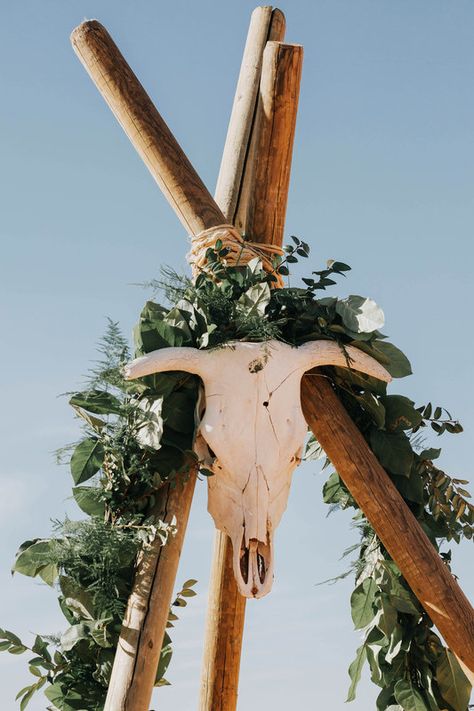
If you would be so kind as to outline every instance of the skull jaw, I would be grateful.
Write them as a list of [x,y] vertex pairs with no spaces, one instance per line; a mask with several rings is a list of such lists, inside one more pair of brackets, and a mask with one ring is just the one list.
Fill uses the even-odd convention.
[[231,536],[233,551],[233,570],[238,589],[241,595],[247,598],[259,599],[268,594],[271,590],[273,583],[273,534],[267,531],[267,544],[253,538],[246,542],[245,529],[241,528],[237,536]]

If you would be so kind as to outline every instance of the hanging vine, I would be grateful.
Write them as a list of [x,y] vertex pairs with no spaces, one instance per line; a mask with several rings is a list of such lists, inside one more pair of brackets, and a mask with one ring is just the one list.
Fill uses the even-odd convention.
[[[18,692],[22,711],[34,693],[44,687],[51,709],[99,711],[103,708],[122,618],[140,551],[158,537],[164,545],[174,530],[159,519],[159,496],[163,484],[184,478],[198,462],[192,450],[199,382],[196,377],[180,372],[154,374],[132,382],[124,382],[120,369],[130,357],[127,344],[112,321],[100,348],[103,357],[92,371],[86,390],[71,395],[70,403],[83,424],[83,437],[72,449],[70,460],[74,498],[87,519],[56,523],[53,538],[27,541],[19,549],[13,571],[39,577],[58,591],[60,607],[70,626],[60,638],[38,636],[30,648],[11,632],[0,630],[0,649],[17,655],[27,651],[35,655],[28,663],[35,682]],[[244,267],[226,265],[227,250],[219,241],[206,252],[207,266],[194,283],[169,271],[150,286],[162,291],[170,303],[167,307],[148,300],[134,333],[136,356],[171,345],[211,349],[235,340],[263,341],[275,338],[294,346],[320,338],[358,347],[382,363],[395,379],[411,374],[409,359],[381,333],[384,312],[370,299],[353,295],[343,299],[319,295],[351,268],[336,260],[302,280],[305,286],[270,289],[277,277],[264,271],[257,258]],[[431,622],[336,472],[330,474],[323,488],[324,501],[333,508],[354,509],[358,556],[351,569],[356,579],[351,599],[352,619],[364,638],[350,667],[349,701],[354,698],[364,662],[369,664],[372,681],[382,689],[377,699],[377,711],[467,711],[471,687],[455,657],[444,647]],[[452,555],[441,543],[473,538],[474,510],[463,480],[450,477],[436,465],[441,450],[423,444],[428,427],[437,435],[461,433],[462,427],[443,407],[419,406],[405,396],[387,393],[386,384],[346,368],[325,368],[342,403],[448,567]],[[291,264],[309,255],[309,246],[294,236],[284,259],[275,260],[275,272],[287,277]],[[171,640],[165,637],[156,684],[162,684],[171,655]],[[173,605],[184,606],[196,581],[187,580]],[[324,456],[314,438],[309,441],[306,458]],[[177,617],[170,612],[170,627]]]

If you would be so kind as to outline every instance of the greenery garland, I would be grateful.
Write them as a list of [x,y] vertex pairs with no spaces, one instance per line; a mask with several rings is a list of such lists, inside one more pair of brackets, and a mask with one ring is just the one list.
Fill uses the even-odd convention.
[[[88,519],[56,523],[53,538],[27,541],[20,547],[12,570],[39,578],[58,590],[60,607],[70,626],[60,638],[38,635],[30,648],[11,632],[0,630],[0,649],[15,654],[32,651],[29,668],[36,680],[17,694],[22,711],[36,691],[44,687],[52,711],[102,711],[123,615],[140,552],[158,537],[164,545],[174,530],[160,520],[160,491],[165,483],[181,481],[198,461],[192,449],[199,379],[181,372],[155,374],[130,383],[123,380],[120,369],[131,355],[116,323],[110,322],[100,348],[103,357],[91,373],[86,391],[73,394],[69,401],[83,424],[83,438],[74,446],[70,460],[74,498]],[[347,264],[332,261],[303,281],[306,287],[271,289],[276,277],[264,271],[257,258],[244,267],[226,265],[227,251],[219,241],[207,253],[207,269],[193,282],[170,271],[150,285],[164,291],[172,308],[148,300],[134,333],[136,356],[168,346],[219,347],[232,340],[261,341],[275,338],[296,346],[308,341],[326,339],[356,346],[382,363],[395,379],[412,373],[408,359],[380,332],[384,314],[372,300],[353,295],[343,299],[317,296],[319,291],[335,284],[333,277],[351,270]],[[432,629],[432,623],[337,474],[332,471],[323,488],[324,501],[333,508],[355,508],[354,522],[360,536],[357,559],[353,564],[356,586],[350,600],[354,626],[363,631],[363,641],[349,670],[351,682],[347,701],[353,700],[364,662],[369,663],[372,681],[382,689],[377,699],[377,711],[467,711],[471,687],[456,659]],[[434,464],[441,450],[424,447],[423,428],[430,426],[437,434],[462,432],[462,427],[445,409],[429,405],[417,407],[406,396],[387,394],[385,383],[344,368],[333,367],[324,369],[343,404],[448,567],[451,553],[440,549],[441,542],[473,537],[474,510],[462,480],[451,478]],[[275,270],[287,276],[289,265],[310,254],[308,245],[294,236],[284,259],[275,262]],[[165,636],[156,683],[161,685],[171,657],[171,639]],[[172,605],[185,606],[196,580],[187,580]],[[314,437],[308,443],[306,459],[324,456]],[[169,627],[177,618],[170,612]],[[62,459],[72,448],[61,451]]]

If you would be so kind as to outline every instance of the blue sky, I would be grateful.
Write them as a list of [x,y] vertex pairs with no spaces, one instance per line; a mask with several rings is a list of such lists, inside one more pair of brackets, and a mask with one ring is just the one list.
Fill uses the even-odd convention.
[[[211,191],[215,183],[252,3],[245,0],[160,1],[88,0],[23,0],[15,3],[0,1],[0,47],[1,85],[0,139],[1,330],[3,337],[0,373],[2,450],[0,492],[2,625],[22,634],[55,632],[63,626],[53,591],[32,580],[9,576],[10,562],[20,541],[50,533],[50,519],[76,515],[70,496],[70,473],[54,464],[52,451],[77,437],[77,426],[61,394],[80,385],[108,316],[119,321],[128,334],[147,295],[132,284],[156,277],[161,263],[185,270],[186,235],[76,58],[69,44],[69,32],[85,18],[98,17],[108,28]],[[392,387],[421,404],[430,400],[455,412],[465,427],[465,435],[444,438],[442,467],[461,478],[471,478],[472,402],[472,305],[474,142],[474,114],[472,33],[474,6],[469,0],[293,0],[282,7],[287,16],[287,40],[305,45],[305,59],[286,233],[298,235],[312,244],[311,267],[317,269],[330,257],[351,263],[353,271],[337,293],[359,293],[373,297],[386,311],[386,333],[411,357],[414,375]],[[343,711],[348,677],[346,671],[358,642],[349,614],[350,580],[331,587],[315,585],[345,569],[339,555],[354,539],[349,515],[336,514],[327,519],[321,496],[323,476],[315,464],[297,469],[288,509],[276,536],[276,581],[270,597],[248,604],[238,709],[286,710],[289,704]],[[160,711],[190,711],[196,708],[213,525],[206,511],[205,484],[199,484],[177,582],[198,577],[198,592],[175,629],[175,658],[168,676],[173,685],[159,691],[153,706]],[[23,657],[0,656],[0,684],[3,711],[15,710],[14,693],[30,681]],[[471,548],[464,544],[454,554],[454,568],[466,593],[474,599],[474,571]],[[373,709],[376,692],[364,677],[353,711]],[[34,711],[46,708],[40,696],[29,706]]]

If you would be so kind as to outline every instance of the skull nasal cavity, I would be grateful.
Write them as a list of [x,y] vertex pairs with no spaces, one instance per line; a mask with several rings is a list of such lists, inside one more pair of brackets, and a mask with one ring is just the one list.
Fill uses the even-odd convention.
[[241,551],[240,564],[240,570],[245,584],[249,583],[248,582],[249,566],[249,551],[247,547],[242,547]]

